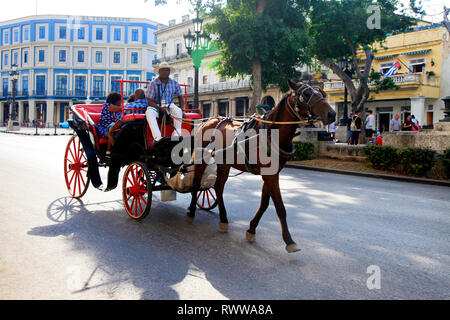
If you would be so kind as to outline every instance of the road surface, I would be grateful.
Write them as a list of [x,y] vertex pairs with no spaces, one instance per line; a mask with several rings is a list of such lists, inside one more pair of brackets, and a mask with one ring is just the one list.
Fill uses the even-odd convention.
[[178,194],[178,201],[166,203],[158,201],[160,195],[155,193],[151,213],[143,222],[132,221],[124,212],[119,188],[106,194],[91,187],[81,201],[69,198],[63,175],[63,156],[68,136],[33,137],[0,133],[0,299],[450,299],[450,189],[443,187],[289,169],[282,171],[281,182],[291,234],[303,251],[291,254],[285,251],[279,223],[272,204],[263,217],[253,244],[245,242],[245,231],[259,204],[261,178],[248,174],[230,179],[224,192],[230,225],[228,234],[220,233],[217,209],[212,212],[198,211],[193,225],[186,224],[185,213],[190,197]]

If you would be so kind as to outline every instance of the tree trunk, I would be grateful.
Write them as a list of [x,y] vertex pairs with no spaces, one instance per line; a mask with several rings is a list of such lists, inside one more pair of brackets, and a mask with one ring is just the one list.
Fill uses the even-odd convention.
[[[256,112],[256,106],[261,102],[262,90],[262,67],[261,60],[257,57],[253,57],[252,67],[253,87],[252,104],[249,108],[249,112],[250,115]],[[256,2],[255,15],[262,15],[267,5],[266,0],[260,0]]]
[[260,59],[254,58],[253,61],[252,73],[253,79],[253,87],[252,104],[249,108],[249,115],[255,114],[256,110],[256,105],[260,104],[262,93],[262,68]]

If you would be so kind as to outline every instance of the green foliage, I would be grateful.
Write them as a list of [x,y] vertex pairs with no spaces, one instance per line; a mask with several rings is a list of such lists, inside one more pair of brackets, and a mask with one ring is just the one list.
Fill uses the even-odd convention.
[[411,174],[419,176],[423,176],[434,166],[435,160],[436,152],[430,149],[414,148],[407,147],[398,150],[399,160],[401,168],[404,173]]
[[373,167],[377,169],[394,171],[399,163],[399,158],[397,153],[395,149],[391,147],[387,146],[381,146],[375,145],[373,146],[367,146],[363,148],[365,152],[371,162]]
[[285,79],[300,79],[300,72],[296,70],[296,66],[310,62],[307,50],[308,44],[306,36],[306,21],[299,6],[292,5],[296,1],[282,0],[267,1],[265,11],[261,14],[256,14],[256,0],[241,1],[229,0],[226,7],[216,7],[210,12],[215,21],[205,27],[208,32],[218,35],[218,39],[214,42],[221,51],[221,61],[217,69],[220,75],[224,77],[231,77],[251,75],[254,58],[261,61],[262,71],[262,88],[266,90],[267,84],[278,84],[283,92],[289,90]]
[[[436,161],[436,153],[434,150],[421,148],[412,148],[408,147],[400,149],[395,149],[388,146],[378,146],[367,146],[363,148],[369,160],[374,168],[383,170],[394,171],[398,169],[404,173],[419,176],[425,175],[434,165]],[[450,160],[450,151],[445,155]]]
[[447,148],[444,153],[440,158],[443,164],[444,168],[447,178],[448,179],[450,179],[450,148]]
[[312,143],[308,142],[294,142],[295,153],[294,154],[294,160],[299,160],[297,161],[305,160],[309,160],[311,159],[314,152],[314,146]]
[[[383,41],[388,33],[405,30],[416,21],[407,15],[406,9],[399,7],[399,0],[310,0],[311,5],[309,34],[312,41],[310,48],[313,55],[320,59],[329,58],[336,61],[352,56],[352,49],[347,42],[351,42],[355,49],[364,49],[369,47],[374,43]],[[377,5],[380,9],[380,28],[368,29],[367,22],[373,13],[367,10],[372,5]]]

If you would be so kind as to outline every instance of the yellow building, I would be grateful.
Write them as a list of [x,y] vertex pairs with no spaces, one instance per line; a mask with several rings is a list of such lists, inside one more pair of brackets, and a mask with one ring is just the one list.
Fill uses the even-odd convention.
[[[389,123],[395,114],[400,114],[403,121],[410,113],[414,115],[421,125],[430,125],[440,121],[444,116],[443,110],[444,106],[442,98],[450,95],[450,44],[449,33],[442,23],[434,24],[423,24],[415,27],[414,31],[388,36],[382,46],[380,44],[376,49],[375,58],[372,64],[372,69],[383,74],[397,61],[401,63],[401,68],[391,77],[400,89],[379,92],[378,94],[371,93],[369,100],[364,106],[375,112],[378,130],[384,125],[389,129]],[[343,115],[344,85],[342,81],[331,81],[324,83],[325,90],[328,94],[328,100],[336,109],[340,119]],[[365,56],[362,51],[358,58],[360,69],[364,68]],[[330,75],[331,80],[334,75]]]

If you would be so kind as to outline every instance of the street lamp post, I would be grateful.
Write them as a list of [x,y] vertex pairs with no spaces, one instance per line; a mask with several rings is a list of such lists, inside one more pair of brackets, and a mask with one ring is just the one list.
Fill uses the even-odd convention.
[[[12,80],[13,91],[12,92],[12,104],[10,104],[10,116],[8,122],[8,130],[12,131],[13,130],[14,130],[15,125],[15,121],[17,121],[17,119],[15,119],[15,111],[14,113],[15,105],[15,100],[16,84],[18,79],[19,73],[17,70],[17,66],[16,64],[12,64],[11,68],[12,70],[9,74]],[[20,123],[18,127],[17,129],[20,129]]]
[[199,108],[199,97],[198,93],[199,81],[199,70],[202,60],[204,56],[208,51],[209,43],[211,39],[205,32],[202,32],[203,19],[199,17],[199,9],[197,6],[196,13],[196,17],[192,20],[194,27],[194,33],[189,29],[187,34],[183,35],[185,43],[185,46],[194,63],[195,72],[194,89],[194,108],[197,109]]
[[[348,119],[348,92],[347,87],[344,82],[344,105],[343,116],[340,121],[340,125],[344,127],[347,123]],[[352,66],[351,68],[351,64],[349,68],[349,64],[347,60],[342,60],[338,62],[338,64],[339,68],[348,76],[349,76],[351,79],[354,72]]]

